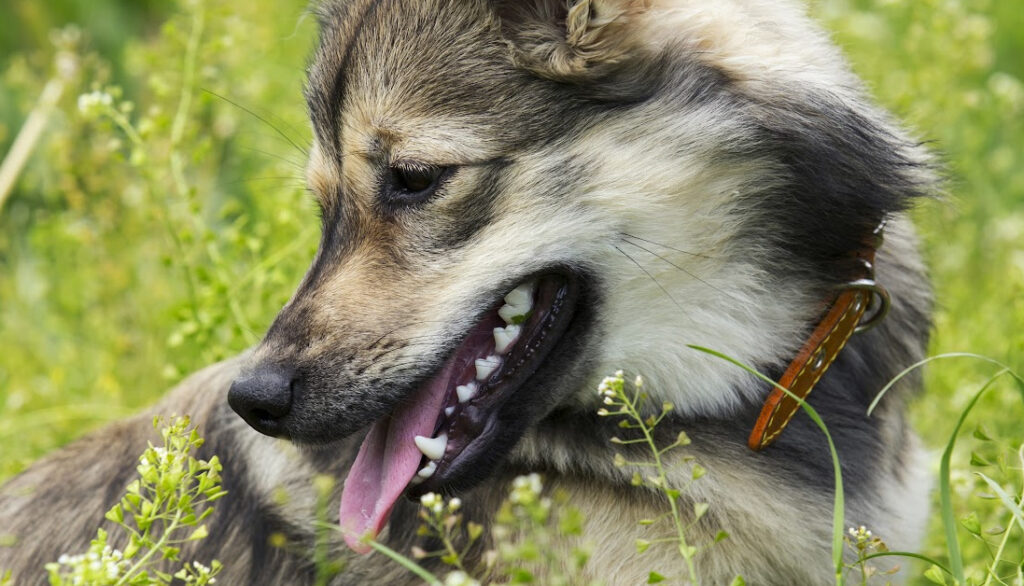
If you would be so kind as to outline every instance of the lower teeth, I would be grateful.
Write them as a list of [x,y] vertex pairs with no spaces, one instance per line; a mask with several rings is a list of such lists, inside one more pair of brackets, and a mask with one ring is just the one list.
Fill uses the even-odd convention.
[[493,355],[483,359],[477,359],[475,362],[477,380],[483,381],[490,377],[499,367],[501,363],[501,359],[498,357]]
[[479,389],[477,382],[471,382],[465,385],[461,385],[456,388],[456,392],[460,403],[465,403],[471,400],[477,393]]
[[437,468],[437,462],[431,461],[423,468],[417,473],[417,477],[424,480],[428,479],[433,476]]
[[[503,361],[502,357],[518,340],[522,331],[522,324],[528,316],[534,303],[533,296],[534,282],[519,286],[505,297],[506,304],[499,309],[498,314],[508,325],[504,328],[494,328],[495,354],[475,360],[476,380],[456,387],[456,392],[460,405],[469,402],[479,393],[480,383],[488,380],[501,366]],[[434,438],[416,437],[417,446],[429,461],[416,474],[409,484],[415,486],[429,479],[436,473],[438,466],[437,460],[443,457],[447,441],[447,434]],[[457,409],[455,405],[444,408],[445,417],[452,417]]]

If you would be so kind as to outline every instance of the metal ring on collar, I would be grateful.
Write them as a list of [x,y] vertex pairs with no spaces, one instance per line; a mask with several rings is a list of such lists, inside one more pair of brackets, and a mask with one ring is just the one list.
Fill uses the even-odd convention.
[[854,331],[856,333],[862,333],[874,328],[887,316],[891,307],[891,299],[887,290],[873,279],[859,279],[842,285],[838,288],[844,290],[852,289],[868,291],[872,294],[871,300],[863,318]]

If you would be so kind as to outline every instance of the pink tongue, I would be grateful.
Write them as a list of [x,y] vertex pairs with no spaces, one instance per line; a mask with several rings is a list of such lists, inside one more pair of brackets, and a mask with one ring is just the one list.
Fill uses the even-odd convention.
[[376,422],[365,439],[345,481],[340,506],[340,523],[346,543],[356,552],[365,554],[372,550],[363,540],[375,538],[387,522],[393,506],[416,474],[423,456],[414,443],[414,437],[418,435],[431,437],[446,396],[455,361],[451,361],[440,373],[407,400],[400,404],[391,415]]

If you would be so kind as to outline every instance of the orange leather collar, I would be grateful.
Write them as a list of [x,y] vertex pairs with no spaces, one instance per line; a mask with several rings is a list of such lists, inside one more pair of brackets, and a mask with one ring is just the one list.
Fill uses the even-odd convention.
[[[885,289],[874,280],[874,265],[876,249],[881,245],[885,223],[883,222],[862,249],[855,252],[854,257],[862,268],[857,279],[839,287],[826,301],[826,310],[824,316],[768,396],[748,440],[748,447],[753,450],[760,450],[771,444],[781,433],[800,407],[800,402],[807,397],[855,332],[863,331],[875,325],[884,318],[889,306],[889,296]],[[863,318],[870,308],[871,313],[868,319]],[[793,395],[788,394],[779,387],[789,390]]]

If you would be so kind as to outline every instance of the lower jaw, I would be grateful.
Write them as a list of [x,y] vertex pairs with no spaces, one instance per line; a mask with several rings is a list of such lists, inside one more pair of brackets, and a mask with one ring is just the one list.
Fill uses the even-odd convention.
[[[346,481],[340,515],[347,542],[361,552],[361,539],[373,534],[383,526],[395,501],[402,493],[414,497],[425,493],[467,489],[489,475],[532,423],[540,419],[559,400],[539,383],[559,376],[552,363],[568,359],[566,336],[580,329],[578,310],[581,293],[578,280],[571,275],[539,275],[538,306],[547,310],[529,318],[536,321],[523,324],[523,337],[505,357],[507,368],[496,370],[479,380],[480,388],[477,395],[465,402],[454,399],[452,391],[470,373],[474,346],[491,325],[487,316],[481,319],[438,374],[392,414],[376,423],[363,445]],[[440,454],[412,461],[409,446],[414,434],[438,439],[442,431],[450,436]],[[425,479],[419,473],[432,462],[435,468]],[[430,424],[426,421],[428,411],[437,414]]]
[[[543,314],[536,316],[536,323],[527,323],[525,337],[505,358],[502,368],[485,381],[475,381],[481,385],[474,400],[459,405],[450,400],[445,407],[456,409],[451,418],[439,417],[434,434],[443,433],[448,437],[448,447],[443,457],[435,461],[437,469],[428,479],[414,478],[410,484],[408,495],[414,497],[428,492],[459,490],[472,486],[499,462],[524,432],[529,423],[543,415],[544,395],[551,395],[542,383],[546,378],[543,374],[552,357],[559,354],[566,334],[574,328],[576,311],[580,295],[578,281],[563,275],[538,276],[538,305],[545,308]],[[426,465],[430,462],[425,458],[422,464]]]

